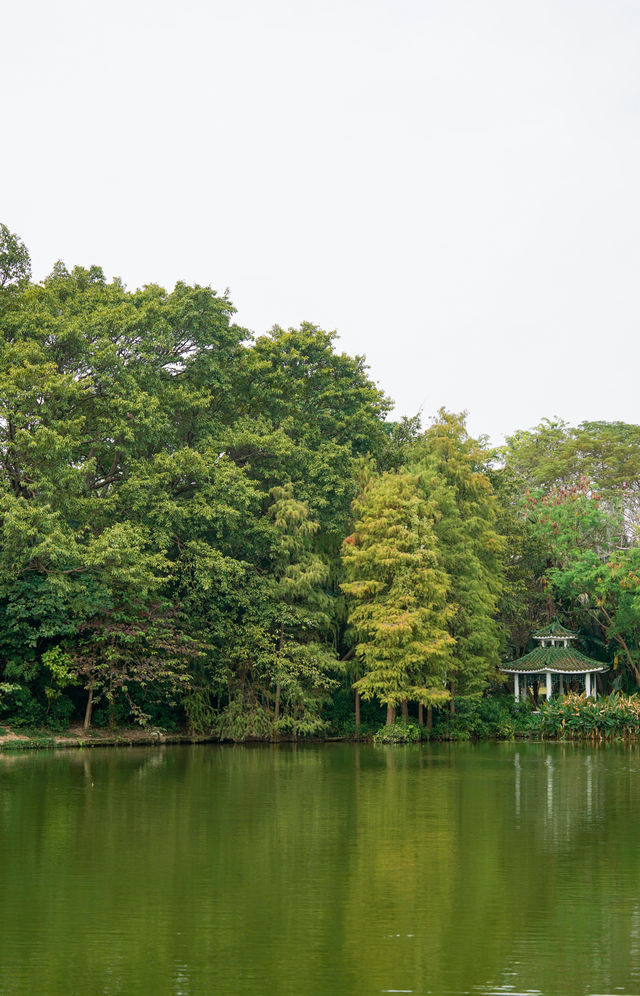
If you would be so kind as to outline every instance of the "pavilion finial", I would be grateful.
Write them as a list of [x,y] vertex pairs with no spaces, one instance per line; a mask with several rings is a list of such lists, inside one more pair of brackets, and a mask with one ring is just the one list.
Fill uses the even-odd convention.
[[553,620],[550,624],[532,634],[533,639],[540,641],[561,639],[564,640],[573,640],[577,639],[577,634],[563,626],[558,620]]

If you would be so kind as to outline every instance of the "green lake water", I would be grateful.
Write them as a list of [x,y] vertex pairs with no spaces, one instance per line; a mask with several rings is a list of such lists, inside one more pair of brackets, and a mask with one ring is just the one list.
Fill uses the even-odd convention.
[[640,994],[640,748],[490,743],[383,748],[364,745],[139,748],[0,755],[0,994],[4,996],[218,994],[353,996],[397,992],[424,994]]

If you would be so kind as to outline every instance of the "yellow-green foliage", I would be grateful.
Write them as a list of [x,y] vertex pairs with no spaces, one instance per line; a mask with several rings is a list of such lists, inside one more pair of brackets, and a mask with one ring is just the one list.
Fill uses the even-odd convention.
[[407,698],[428,705],[447,698],[443,686],[453,641],[446,627],[453,611],[447,600],[448,583],[441,561],[432,527],[434,510],[420,494],[416,476],[408,473],[387,473],[370,481],[355,508],[359,516],[354,532],[343,545],[343,558],[348,580],[342,586],[350,602],[349,619],[357,633],[356,653],[366,671],[354,686],[366,700],[376,696],[384,704],[395,706]]

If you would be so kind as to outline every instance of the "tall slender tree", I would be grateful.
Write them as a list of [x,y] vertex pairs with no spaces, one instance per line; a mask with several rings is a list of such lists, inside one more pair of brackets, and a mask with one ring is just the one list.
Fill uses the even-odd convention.
[[435,509],[421,496],[417,478],[412,474],[387,472],[369,482],[356,506],[358,517],[354,532],[343,544],[343,560],[348,580],[341,585],[350,603],[349,619],[357,634],[356,656],[361,660],[364,674],[353,686],[366,699],[376,698],[387,707],[387,724],[394,722],[397,706],[402,705],[406,716],[406,704],[411,700],[428,706],[447,698],[444,683],[454,641],[447,629],[454,610],[448,602],[450,582],[444,569],[433,526]]
[[422,493],[437,509],[434,525],[444,568],[450,580],[449,598],[453,608],[449,622],[449,631],[456,644],[449,663],[448,676],[453,703],[454,693],[479,694],[496,675],[500,660],[501,634],[497,618],[498,599],[502,589],[504,543],[497,527],[498,507],[487,472],[487,454],[479,443],[468,435],[464,416],[441,410],[437,418],[416,445],[413,469],[418,476]]

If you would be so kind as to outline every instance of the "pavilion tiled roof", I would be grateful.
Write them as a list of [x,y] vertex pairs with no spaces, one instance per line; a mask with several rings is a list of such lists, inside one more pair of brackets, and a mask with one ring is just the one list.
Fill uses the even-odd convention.
[[524,673],[531,672],[536,673],[547,671],[566,674],[571,673],[604,672],[609,670],[608,665],[590,658],[571,647],[541,646],[523,656],[502,666],[501,670],[510,673]]
[[534,639],[559,638],[574,639],[576,638],[576,634],[565,627],[556,620],[554,620],[547,626],[533,633],[532,635]]

